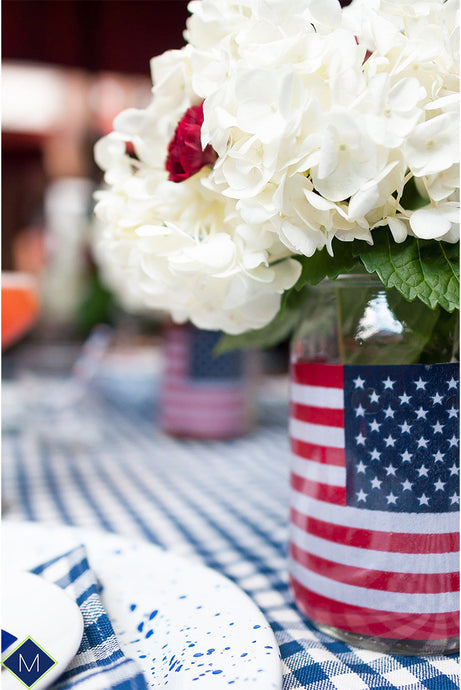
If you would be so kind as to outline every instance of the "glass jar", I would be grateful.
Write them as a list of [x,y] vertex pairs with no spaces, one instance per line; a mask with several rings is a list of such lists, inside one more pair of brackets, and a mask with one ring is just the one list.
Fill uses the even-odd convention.
[[396,290],[387,290],[371,276],[345,276],[319,285],[307,300],[304,318],[292,342],[291,358],[290,442],[292,453],[290,519],[290,582],[297,606],[319,629],[344,642],[378,651],[411,655],[451,653],[459,649],[458,553],[459,549],[459,370],[456,357],[458,326],[457,315],[427,308],[419,300],[408,304]]
[[237,438],[250,432],[254,425],[256,416],[256,393],[258,370],[257,352],[237,350],[219,355],[213,353],[221,336],[219,332],[199,329],[191,324],[178,325],[172,324],[165,329],[163,347],[164,363],[158,407],[159,426],[164,432],[177,437],[205,440],[220,440]]

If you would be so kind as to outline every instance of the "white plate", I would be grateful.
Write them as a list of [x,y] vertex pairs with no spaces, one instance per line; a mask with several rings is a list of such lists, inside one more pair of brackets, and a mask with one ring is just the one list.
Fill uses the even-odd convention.
[[[52,665],[47,673],[33,685],[36,690],[41,690],[49,685],[63,672],[78,650],[83,635],[83,620],[79,607],[61,588],[31,573],[14,570],[5,565],[2,569],[2,628],[16,638],[2,654],[2,661],[7,660],[11,655],[13,659],[19,658],[17,648],[29,638],[33,641],[26,644],[37,644],[51,659],[46,663]],[[22,684],[10,671],[2,670],[2,689],[7,690],[18,690]],[[38,649],[34,646],[33,654],[29,660],[24,652],[24,661],[30,668],[35,674],[37,664],[43,663],[43,659],[35,660]]]
[[3,558],[16,567],[28,569],[81,543],[86,545],[90,563],[103,587],[102,599],[121,645],[127,655],[137,660],[150,687],[163,688],[167,685],[169,690],[210,690],[250,688],[254,690],[281,690],[281,667],[278,647],[271,629],[261,612],[247,595],[228,579],[208,568],[193,564],[183,558],[145,542],[133,542],[119,536],[82,529],[40,524],[3,521]]

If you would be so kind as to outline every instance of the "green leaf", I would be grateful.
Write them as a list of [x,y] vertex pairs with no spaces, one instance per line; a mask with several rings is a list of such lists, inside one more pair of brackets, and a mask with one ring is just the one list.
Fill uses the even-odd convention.
[[284,301],[283,306],[271,322],[261,329],[254,329],[238,335],[234,335],[224,334],[220,339],[217,345],[214,349],[214,354],[218,355],[236,349],[247,349],[266,348],[273,347],[290,337],[292,333],[300,322],[304,303],[303,296],[299,293],[294,293],[291,291]]
[[457,310],[451,313],[439,308],[436,312],[438,315],[438,319],[433,329],[430,337],[423,350],[419,359],[419,363],[429,364],[459,360],[459,311]]
[[377,273],[385,287],[395,287],[410,302],[417,298],[432,309],[439,305],[448,312],[459,309],[459,245],[440,242],[432,240],[426,241],[409,236],[403,243],[398,244],[393,241],[387,227],[373,232],[374,246],[369,246],[362,242],[358,254],[368,273]]
[[85,337],[89,334],[92,328],[99,323],[111,323],[114,316],[114,302],[111,294],[102,284],[97,274],[91,274],[87,277],[86,288],[78,307],[76,317],[76,328],[79,334]]
[[358,273],[363,273],[363,267],[355,252],[355,242],[345,242],[334,239],[332,244],[333,256],[331,256],[325,248],[316,252],[312,257],[298,256],[294,257],[302,264],[302,271],[299,279],[295,286],[296,291],[302,289],[306,284],[315,285],[321,282],[324,278],[335,279],[341,274]]
[[[326,249],[317,252],[311,257],[295,256],[302,266],[301,276],[294,287],[283,294],[281,310],[269,325],[261,329],[253,330],[237,336],[223,335],[214,351],[218,354],[237,348],[261,348],[272,347],[290,336],[301,320],[308,285],[316,285],[326,278],[333,280],[342,274],[361,273],[376,273],[386,288],[395,287],[408,303],[418,299],[432,310],[438,306],[450,313],[459,308],[459,245],[408,237],[403,243],[394,243],[388,228],[378,228],[373,231],[374,246],[363,241],[345,242],[334,239],[332,244],[334,255],[329,255]],[[430,335],[436,316],[434,320],[427,316],[415,349],[424,347]],[[412,312],[408,312],[405,319],[409,323],[418,314],[417,305],[407,305]],[[413,357],[413,353],[408,352],[408,357]],[[404,302],[399,309],[404,308]]]
[[430,309],[425,304],[418,300],[413,303],[408,302],[398,290],[392,289],[387,292],[387,301],[390,309],[395,317],[405,328],[405,330],[411,332],[413,341],[418,341],[422,350],[424,346],[430,339],[432,332],[441,312],[440,308]]
[[405,185],[402,196],[400,200],[400,205],[404,208],[410,210],[415,210],[431,204],[428,198],[424,198],[417,189],[415,178],[411,177]]

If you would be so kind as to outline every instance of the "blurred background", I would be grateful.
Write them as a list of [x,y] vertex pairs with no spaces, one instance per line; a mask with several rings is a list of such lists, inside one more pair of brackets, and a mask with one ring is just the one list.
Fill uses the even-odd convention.
[[9,333],[10,324],[5,322],[10,313],[8,295],[3,300],[3,345],[8,351],[24,335],[29,341],[82,340],[96,323],[117,321],[126,317],[101,284],[92,256],[90,244],[94,192],[102,177],[93,160],[93,145],[98,138],[111,130],[114,117],[125,107],[144,107],[149,102],[151,93],[150,58],[170,48],[179,48],[185,44],[182,35],[188,13],[186,0],[2,0],[2,285],[5,292],[13,276],[16,294],[25,273],[28,288],[35,287],[37,300],[24,301],[13,309],[13,318],[21,311],[38,311],[30,329],[31,319]]
[[[95,140],[112,130],[113,118],[126,107],[146,107],[151,97],[150,59],[166,50],[183,47],[188,0],[2,0],[2,371],[7,377],[20,354],[23,364],[32,345],[35,359],[40,350],[50,366],[58,367],[57,352],[72,352],[68,349],[53,351],[52,343],[83,343],[97,323],[110,323],[119,338],[132,342],[137,338],[156,337],[162,327],[155,315],[142,316],[125,313],[102,284],[92,255],[93,193],[103,179],[92,158]],[[287,367],[287,344],[272,353],[271,366]]]

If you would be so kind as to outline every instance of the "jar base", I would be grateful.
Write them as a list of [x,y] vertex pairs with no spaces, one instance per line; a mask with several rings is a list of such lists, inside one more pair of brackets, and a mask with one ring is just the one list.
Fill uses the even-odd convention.
[[410,656],[443,655],[448,654],[454,654],[459,652],[459,637],[454,637],[445,639],[431,640],[402,640],[387,638],[374,637],[355,633],[343,630],[310,620],[317,629],[333,638],[354,646],[373,651],[391,654]]
[[213,431],[193,431],[170,428],[160,425],[161,432],[166,435],[181,440],[188,441],[232,441],[247,436],[252,432],[253,428],[238,429],[240,430],[225,431],[221,433],[213,433]]

